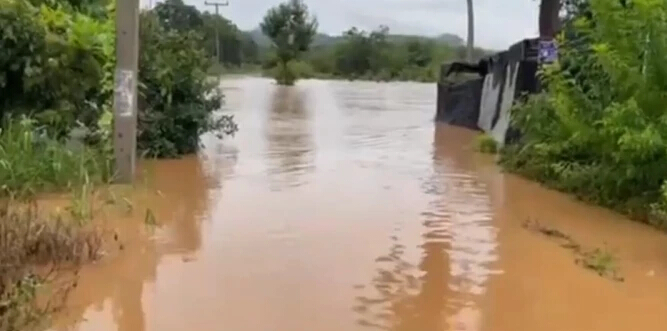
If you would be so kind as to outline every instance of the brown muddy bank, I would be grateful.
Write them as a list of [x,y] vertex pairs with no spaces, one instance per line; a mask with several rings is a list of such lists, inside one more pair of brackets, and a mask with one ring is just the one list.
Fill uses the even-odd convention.
[[[140,216],[117,225],[126,246],[117,256],[86,268],[64,314],[55,319],[54,330],[207,330],[284,331],[302,330],[341,331],[377,329],[396,330],[582,331],[661,330],[667,323],[667,239],[663,234],[602,209],[589,206],[525,180],[501,172],[490,157],[473,152],[474,131],[433,124],[435,89],[432,84],[325,81],[305,80],[290,88],[277,87],[268,79],[236,76],[223,82],[228,109],[234,113],[241,130],[235,138],[220,142],[207,138],[202,156],[155,163],[152,184],[161,194],[144,202],[154,210],[158,225],[148,230]],[[523,227],[527,219],[555,228],[587,247],[609,247],[625,282],[614,282],[576,264],[570,251]]]

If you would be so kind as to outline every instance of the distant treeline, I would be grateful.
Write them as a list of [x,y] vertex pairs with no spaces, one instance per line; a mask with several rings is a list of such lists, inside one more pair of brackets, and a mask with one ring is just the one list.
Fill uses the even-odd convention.
[[[353,27],[338,36],[333,36],[321,33],[315,35],[307,51],[291,64],[300,78],[321,77],[351,79],[436,81],[440,65],[444,62],[464,59],[466,55],[464,40],[450,33],[432,37],[391,34],[387,26],[380,26],[375,31],[365,31]],[[170,17],[170,25],[199,31],[204,37],[204,45],[210,57],[216,58],[216,27],[219,33],[220,53],[216,73],[242,70],[267,72],[275,68],[277,61],[274,44],[259,28],[249,31],[242,31],[231,21],[221,16],[199,11],[193,6],[181,5],[161,6],[159,10],[166,11],[163,15]],[[477,59],[490,52],[477,48],[474,53]]]

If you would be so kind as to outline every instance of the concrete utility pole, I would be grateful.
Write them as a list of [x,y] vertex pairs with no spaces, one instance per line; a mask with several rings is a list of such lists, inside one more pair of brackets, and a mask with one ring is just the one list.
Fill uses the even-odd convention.
[[114,98],[114,149],[117,175],[116,180],[120,183],[132,183],[134,179],[136,158],[137,122],[137,83],[139,40],[139,0],[118,0],[116,11],[116,51],[117,61],[115,75]]
[[[213,2],[205,1],[205,5],[210,6],[214,6],[215,8],[215,13],[218,17],[219,15],[219,7],[222,6],[228,6],[228,1],[222,2]],[[215,28],[216,36],[216,54],[218,64],[221,60],[220,55],[220,49],[219,32],[217,24]]]

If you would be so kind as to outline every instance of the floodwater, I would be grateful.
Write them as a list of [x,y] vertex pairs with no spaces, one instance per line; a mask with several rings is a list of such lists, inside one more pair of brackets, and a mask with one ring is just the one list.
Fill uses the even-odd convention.
[[[201,156],[156,163],[152,169],[155,188],[162,194],[151,203],[159,225],[147,230],[140,207],[135,207],[136,219],[118,225],[123,250],[97,264],[86,267],[64,313],[53,321],[55,330],[134,331],[154,330],[305,331],[401,330],[410,331],[462,330],[519,331],[663,330],[667,324],[667,236],[602,209],[591,207],[522,179],[501,172],[490,157],[472,152],[473,131],[433,124],[435,89],[434,84],[400,83],[383,84],[334,81],[301,81],[296,87],[282,88],[263,78],[233,77],[222,82],[227,97],[225,109],[235,115],[241,129],[236,137],[220,141],[207,137]],[[526,230],[522,225],[529,218],[554,227],[590,247],[609,247],[625,282],[614,282],[575,263],[573,253],[541,234]]]

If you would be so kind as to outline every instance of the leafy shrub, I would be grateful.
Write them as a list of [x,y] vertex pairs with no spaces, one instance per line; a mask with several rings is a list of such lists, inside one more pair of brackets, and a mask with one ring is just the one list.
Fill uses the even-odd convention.
[[0,0],[0,50],[0,115],[31,114],[42,124],[48,124],[49,133],[61,138],[79,121],[88,126],[94,126],[111,96],[111,77],[108,64],[113,65],[114,43],[114,23],[112,19],[96,19],[72,10],[70,6],[56,4],[49,6],[44,4],[36,6],[25,0]]
[[545,93],[528,97],[527,101],[513,109],[513,121],[523,134],[519,143],[506,149],[502,161],[506,167],[565,191],[572,192],[587,200],[624,211],[637,218],[647,219],[650,205],[662,200],[661,187],[667,178],[667,73],[667,63],[663,60],[667,54],[667,3],[652,1],[634,1],[632,6],[624,8],[616,1],[590,0],[591,19],[580,17],[574,24],[576,39],[561,40],[561,61],[544,69],[543,78],[547,88]]
[[207,74],[211,64],[210,59],[201,47],[201,35],[193,31],[180,31],[163,26],[151,12],[143,12],[141,18],[140,38],[142,47],[139,64],[140,82],[140,93],[142,97],[139,114],[138,148],[151,156],[164,157],[172,157],[195,152],[199,144],[199,136],[205,132],[214,131],[220,134],[232,134],[238,129],[232,117],[224,115],[216,119],[212,117],[214,112],[220,108],[222,99],[217,80],[211,80]]

